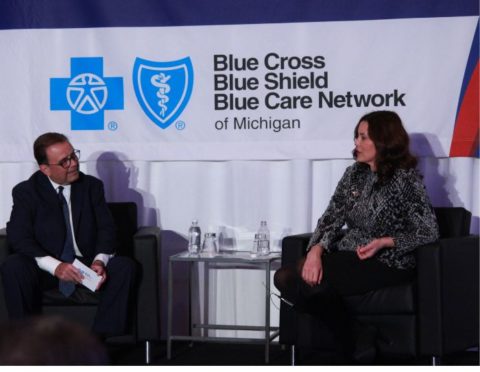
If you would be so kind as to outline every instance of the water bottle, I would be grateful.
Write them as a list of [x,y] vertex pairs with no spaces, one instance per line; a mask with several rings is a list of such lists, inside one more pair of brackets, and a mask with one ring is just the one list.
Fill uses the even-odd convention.
[[257,233],[260,238],[261,236],[261,240],[259,242],[259,250],[260,255],[268,255],[270,251],[270,235],[269,230],[267,226],[267,222],[265,221],[261,221],[260,227]]
[[199,226],[198,227],[198,222],[197,220],[193,220],[188,232],[188,252],[191,254],[197,254],[200,252],[201,240],[201,230]]

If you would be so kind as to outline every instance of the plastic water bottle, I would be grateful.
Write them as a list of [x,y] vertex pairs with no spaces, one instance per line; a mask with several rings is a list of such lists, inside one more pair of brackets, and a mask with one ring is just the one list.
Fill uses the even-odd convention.
[[260,227],[257,233],[260,238],[259,245],[259,251],[260,255],[268,255],[270,251],[270,235],[268,227],[266,221],[261,221]]
[[193,220],[188,232],[188,252],[191,254],[197,254],[200,252],[201,242],[201,230],[199,226],[198,227],[198,222],[197,220]]

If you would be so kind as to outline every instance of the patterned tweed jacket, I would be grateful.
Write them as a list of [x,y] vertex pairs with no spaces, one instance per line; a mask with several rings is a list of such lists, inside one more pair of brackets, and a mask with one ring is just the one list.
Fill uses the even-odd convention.
[[392,237],[396,246],[392,248],[384,248],[377,253],[375,258],[389,266],[401,269],[411,269],[415,267],[415,257],[413,253],[416,247],[437,240],[439,235],[438,227],[434,213],[420,176],[414,169],[407,170],[397,169],[391,179],[384,184],[378,184],[376,173],[372,172],[367,165],[360,163],[355,163],[347,168],[337,187],[326,211],[319,220],[308,247],[320,243],[324,248],[326,253],[338,250],[355,251],[358,246],[365,245],[374,239],[382,237]]

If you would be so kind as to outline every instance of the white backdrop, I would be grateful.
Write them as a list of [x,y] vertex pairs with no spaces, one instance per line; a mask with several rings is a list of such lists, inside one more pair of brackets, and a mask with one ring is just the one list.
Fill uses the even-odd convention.
[[[186,247],[186,241],[178,239],[178,235],[185,237],[192,219],[197,217],[204,232],[210,229],[222,233],[235,242],[235,247],[249,247],[254,233],[262,219],[267,219],[270,228],[274,247],[279,248],[281,238],[285,235],[312,231],[319,216],[324,210],[343,171],[353,161],[349,159],[325,160],[183,162],[165,162],[127,161],[122,153],[99,153],[90,159],[83,159],[81,165],[82,171],[101,178],[104,182],[108,201],[135,201],[139,207],[139,224],[144,225],[159,225],[165,232],[162,238],[164,264],[168,256]],[[472,233],[479,233],[479,158],[438,158],[430,157],[421,159],[419,168],[424,175],[428,191],[434,206],[463,206],[473,213]],[[260,325],[264,318],[264,298],[263,275],[258,272],[241,270],[230,272],[224,271],[213,274],[215,290],[210,293],[211,315],[213,321],[240,324],[252,323]],[[2,162],[0,166],[0,227],[4,227],[9,218],[11,207],[11,189],[17,183],[27,178],[37,168],[34,162],[8,163]],[[272,305],[272,324],[278,324],[278,311]],[[184,330],[186,318],[178,319],[179,328]],[[163,284],[166,293],[166,266],[164,265]]]

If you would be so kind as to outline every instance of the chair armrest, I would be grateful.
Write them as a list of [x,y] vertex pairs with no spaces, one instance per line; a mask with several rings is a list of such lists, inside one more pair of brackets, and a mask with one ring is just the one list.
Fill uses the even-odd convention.
[[4,228],[0,229],[0,264],[4,262],[9,253],[7,240],[6,229],[7,228]]
[[[7,240],[6,229],[2,228],[0,231],[0,267],[7,257],[9,253],[8,245]],[[8,318],[6,306],[4,298],[4,294],[3,283],[0,275],[0,324],[6,322]]]
[[134,236],[134,246],[133,257],[140,265],[137,305],[137,339],[144,341],[159,340],[161,319],[160,313],[161,283],[161,275],[160,271],[161,267],[161,232],[159,227],[141,227]]
[[434,243],[419,247],[417,251],[418,315],[419,343],[419,351],[421,355],[440,356],[452,352],[464,350],[472,346],[478,345],[479,313],[479,236],[467,236],[466,237],[442,239]]
[[[305,234],[293,235],[284,237],[282,241],[282,266],[292,265],[294,266],[305,254],[308,243],[312,234],[310,232]],[[280,317],[279,321],[280,331],[280,336],[279,341],[281,344],[292,345],[296,345],[297,333],[297,317],[294,310],[283,302],[280,302]]]
[[282,266],[288,265],[295,264],[305,255],[308,244],[311,237],[313,233],[305,233],[303,234],[293,235],[284,237],[282,241]]

